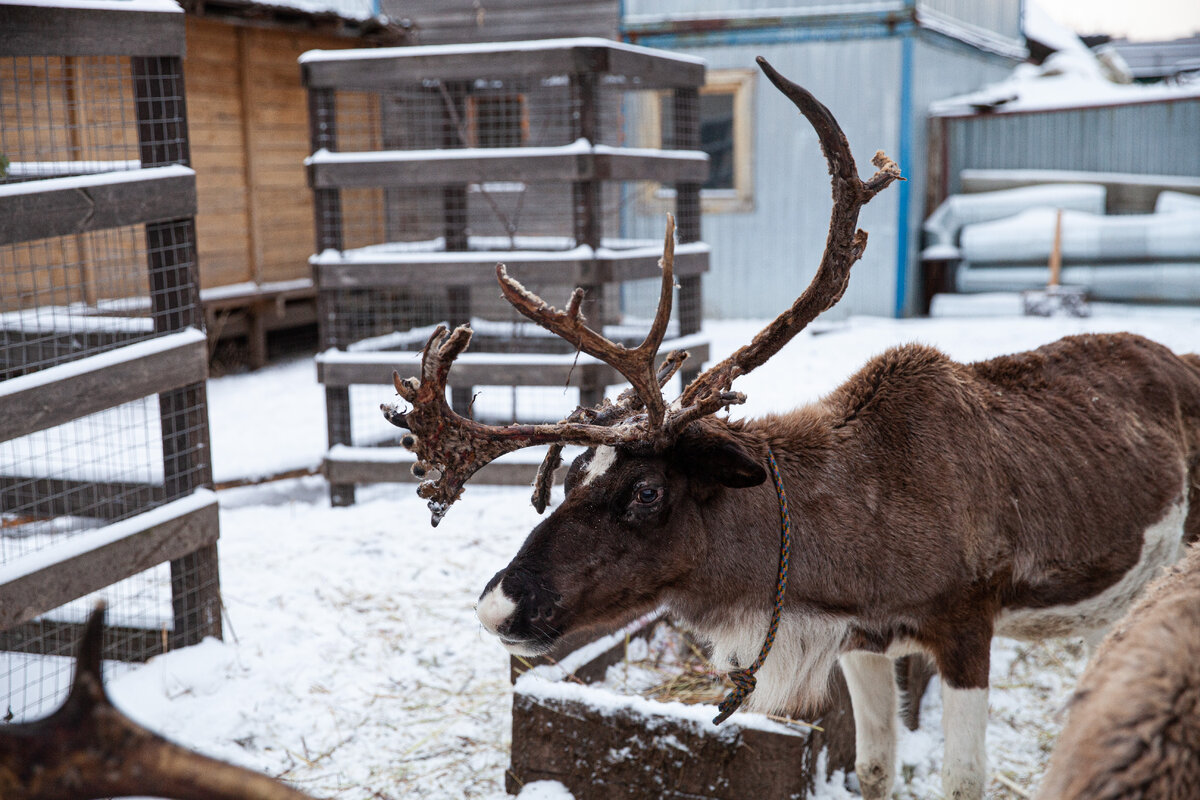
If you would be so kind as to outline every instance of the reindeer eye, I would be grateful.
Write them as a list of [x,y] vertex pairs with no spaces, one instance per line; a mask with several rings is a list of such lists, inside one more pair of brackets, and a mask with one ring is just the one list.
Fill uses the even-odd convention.
[[643,487],[635,491],[635,499],[638,504],[645,505],[650,505],[661,499],[663,492],[662,488],[658,487]]

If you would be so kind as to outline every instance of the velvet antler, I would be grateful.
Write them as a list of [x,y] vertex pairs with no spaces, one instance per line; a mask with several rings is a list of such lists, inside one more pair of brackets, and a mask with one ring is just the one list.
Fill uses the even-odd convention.
[[813,281],[793,305],[743,347],[695,379],[675,402],[667,406],[661,391],[688,355],[674,351],[657,367],[658,354],[671,313],[673,288],[674,220],[669,218],[664,244],[660,298],[653,323],[642,345],[630,350],[588,327],[581,312],[584,291],[575,289],[565,310],[554,309],[511,277],[503,265],[497,265],[497,276],[503,296],[523,315],[618,371],[632,385],[615,403],[605,400],[597,408],[579,408],[559,424],[487,426],[456,414],[446,401],[446,380],[452,362],[469,344],[471,329],[463,325],[450,334],[440,325],[423,350],[421,380],[393,378],[399,396],[413,406],[408,412],[386,403],[382,411],[392,423],[413,431],[401,441],[419,454],[413,473],[420,477],[439,472],[421,483],[417,493],[428,500],[436,526],[475,471],[505,453],[536,445],[551,445],[535,481],[533,503],[540,513],[547,505],[553,473],[560,463],[563,444],[596,446],[637,442],[656,449],[667,447],[691,422],[746,400],[743,394],[730,390],[733,380],[763,364],[823,311],[835,304],[844,294],[852,265],[862,256],[868,236],[856,226],[861,207],[901,175],[898,166],[879,151],[872,160],[878,171],[867,182],[860,179],[847,141],[832,113],[808,92],[782,76],[760,57],[757,61],[769,79],[795,105],[815,129],[832,178],[833,206],[825,250]]

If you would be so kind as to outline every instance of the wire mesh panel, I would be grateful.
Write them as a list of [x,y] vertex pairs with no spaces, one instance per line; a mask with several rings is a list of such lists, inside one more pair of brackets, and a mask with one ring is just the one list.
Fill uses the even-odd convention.
[[[6,720],[39,716],[56,705],[70,680],[70,656],[82,624],[97,598],[109,603],[105,658],[135,661],[220,633],[216,503],[211,491],[205,376],[206,345],[198,304],[194,176],[189,169],[181,64],[183,15],[142,10],[72,12],[6,5],[0,16],[13,35],[0,38],[0,694]],[[129,16],[148,37],[143,49],[128,36]],[[116,41],[136,52],[167,54],[130,56],[111,52]]]
[[[621,380],[614,371],[587,358],[578,364],[569,344],[524,320],[498,293],[493,270],[499,261],[528,289],[560,304],[575,285],[585,288],[584,315],[612,338],[634,346],[649,328],[649,315],[626,320],[622,285],[645,280],[657,284],[661,239],[631,239],[625,220],[654,209],[677,211],[681,244],[699,240],[698,207],[685,188],[702,182],[708,168],[694,131],[702,64],[651,50],[595,40],[498,44],[458,52],[435,48],[307,54],[301,58],[309,91],[313,152],[307,163],[318,215],[316,270],[330,446],[369,447],[396,442],[396,433],[379,417],[379,401],[389,398],[391,369],[416,373],[416,357],[436,324],[472,325],[471,349],[451,374],[451,403],[459,412],[494,422],[559,420],[580,404],[594,404]],[[632,110],[658,105],[664,96],[672,100],[675,150],[629,121]],[[676,257],[677,277],[687,286],[681,307],[698,310],[698,277],[707,267],[707,251],[698,245]],[[687,312],[672,323],[671,336],[697,332],[699,320]],[[334,503],[352,502],[354,489],[330,473]]]
[[128,58],[111,56],[26,56],[0,59],[0,152],[8,162],[5,170],[0,171],[0,184],[56,177],[139,168],[139,147],[134,115],[132,77]]

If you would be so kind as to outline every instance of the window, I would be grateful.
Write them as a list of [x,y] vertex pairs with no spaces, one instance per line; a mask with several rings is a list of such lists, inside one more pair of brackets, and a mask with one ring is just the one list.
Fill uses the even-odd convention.
[[702,189],[715,190],[736,190],[735,170],[735,91],[714,91],[700,94],[700,146],[710,157],[710,175]]
[[467,137],[471,147],[483,148],[516,147],[524,145],[528,139],[529,129],[528,112],[523,94],[506,95],[470,95],[467,100]]
[[[748,212],[754,210],[753,187],[753,87],[756,74],[752,69],[709,70],[707,84],[700,89],[699,105],[700,147],[710,156],[710,170],[708,179],[701,189],[702,213],[723,213]],[[672,99],[670,92],[658,93],[656,106],[649,111],[650,140],[662,142],[664,147],[671,147]],[[654,194],[659,200],[673,196],[673,188],[656,186]]]

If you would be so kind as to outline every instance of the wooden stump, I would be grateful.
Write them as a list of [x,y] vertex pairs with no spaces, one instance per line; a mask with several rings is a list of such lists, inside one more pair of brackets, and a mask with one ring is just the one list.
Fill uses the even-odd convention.
[[595,642],[564,658],[557,667],[538,667],[520,678],[514,687],[512,761],[505,788],[514,795],[528,782],[551,779],[563,783],[578,800],[608,800],[612,798],[686,798],[690,800],[743,800],[747,798],[805,798],[814,787],[820,760],[828,771],[854,769],[854,729],[848,692],[839,671],[835,674],[827,710],[812,723],[822,730],[778,723],[756,714],[737,714],[719,727],[711,724],[715,706],[657,702],[638,696],[626,696],[591,684],[602,679],[608,666],[623,659],[627,634],[635,637],[652,623]]

